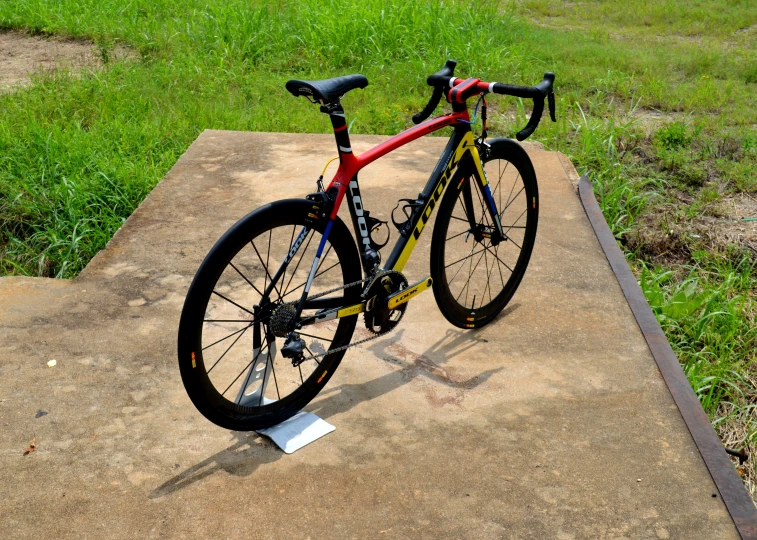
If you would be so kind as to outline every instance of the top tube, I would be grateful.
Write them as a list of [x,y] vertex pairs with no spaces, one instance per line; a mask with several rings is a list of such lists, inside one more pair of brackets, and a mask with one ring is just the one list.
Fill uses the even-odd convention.
[[469,124],[470,118],[467,109],[465,111],[449,113],[439,117],[429,120],[400,133],[358,156],[357,155],[358,166],[358,170],[400,147],[421,137],[445,127],[457,124],[459,120]]

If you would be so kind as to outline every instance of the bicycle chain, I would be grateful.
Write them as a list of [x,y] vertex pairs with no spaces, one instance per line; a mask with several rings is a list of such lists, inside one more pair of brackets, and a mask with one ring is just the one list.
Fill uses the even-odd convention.
[[321,358],[327,355],[337,353],[352,347],[360,345],[364,343],[381,337],[393,331],[393,329],[391,330],[377,334],[359,341],[333,349],[321,354],[316,354],[302,359],[302,362],[315,359]]
[[[391,332],[394,329],[392,329],[385,332],[376,334],[362,340],[332,349],[320,354],[316,354],[302,358],[301,362],[318,359],[330,354],[334,354],[350,348],[381,337]],[[368,281],[372,282],[382,273],[380,272],[371,276],[355,282],[320,293],[308,298],[313,299],[341,290],[362,284]]]

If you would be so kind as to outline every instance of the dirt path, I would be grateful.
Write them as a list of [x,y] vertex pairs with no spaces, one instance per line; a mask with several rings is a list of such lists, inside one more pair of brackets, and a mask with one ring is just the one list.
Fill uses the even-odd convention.
[[32,73],[41,70],[51,70],[57,68],[79,69],[88,66],[98,66],[102,63],[96,54],[96,49],[91,42],[76,40],[70,40],[53,37],[30,36],[14,31],[0,31],[0,89],[28,83]]

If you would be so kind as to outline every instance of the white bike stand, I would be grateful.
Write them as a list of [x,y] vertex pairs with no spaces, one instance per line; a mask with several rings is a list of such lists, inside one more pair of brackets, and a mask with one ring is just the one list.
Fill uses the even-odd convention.
[[277,425],[270,428],[259,430],[258,433],[269,437],[282,450],[286,453],[290,454],[312,442],[335,430],[335,427],[314,414],[309,412],[301,411],[292,417]]
[[[285,453],[290,454],[329,433],[335,430],[335,428],[313,413],[302,411],[281,423],[270,428],[259,430],[258,433],[266,436],[273,440]],[[236,398],[235,402],[242,405],[256,405],[267,404],[274,401],[265,397],[267,387],[272,370],[267,369],[267,365],[272,365],[277,352],[276,345],[272,342],[266,353],[262,353],[260,348],[253,350],[253,361]]]

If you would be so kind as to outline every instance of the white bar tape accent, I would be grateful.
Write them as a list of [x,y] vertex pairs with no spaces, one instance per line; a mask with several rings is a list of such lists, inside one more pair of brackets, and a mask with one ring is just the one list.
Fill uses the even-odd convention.
[[496,83],[494,82],[490,83],[488,90],[489,93],[493,93],[493,88]]
[[345,147],[339,146],[339,149],[343,152],[348,153],[352,153],[352,151],[351,147]]
[[456,77],[451,77],[449,82],[448,85],[451,88],[455,87],[454,86],[454,82]]
[[330,113],[330,115],[336,116],[345,117],[345,114],[343,113],[333,112],[335,113]]

